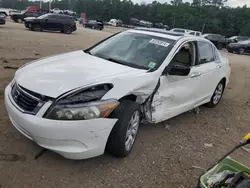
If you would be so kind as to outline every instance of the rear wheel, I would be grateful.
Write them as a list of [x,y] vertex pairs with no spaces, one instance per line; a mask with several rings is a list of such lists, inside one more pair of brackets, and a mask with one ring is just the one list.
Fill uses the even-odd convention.
[[31,25],[31,30],[34,31],[41,32],[42,30],[42,28],[40,24],[33,24],[35,25]]
[[208,107],[212,108],[218,105],[222,97],[224,91],[225,85],[225,81],[223,80],[221,80],[219,84],[217,86],[211,99],[210,102],[206,104]]
[[218,44],[217,46],[218,50],[222,50],[222,44]]
[[18,23],[22,23],[22,19],[20,18],[18,18],[17,21]]
[[118,157],[124,157],[128,155],[131,151],[135,142],[140,122],[141,116],[140,110],[140,106],[136,103],[132,101],[124,100],[125,101],[121,101],[120,105],[114,110],[110,116],[110,118],[117,118],[118,120],[114,126],[107,141],[106,150],[111,154]]
[[63,33],[67,34],[71,34],[72,32],[72,30],[70,26],[64,26]]
[[239,54],[244,55],[245,51],[244,48],[240,48],[239,50]]

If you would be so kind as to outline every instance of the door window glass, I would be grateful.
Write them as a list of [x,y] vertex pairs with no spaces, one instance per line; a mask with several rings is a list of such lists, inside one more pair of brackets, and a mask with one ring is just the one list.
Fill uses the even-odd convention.
[[214,61],[214,56],[213,49],[212,45],[206,42],[198,41],[198,51],[199,51],[197,64],[201,64],[208,63],[212,61]]

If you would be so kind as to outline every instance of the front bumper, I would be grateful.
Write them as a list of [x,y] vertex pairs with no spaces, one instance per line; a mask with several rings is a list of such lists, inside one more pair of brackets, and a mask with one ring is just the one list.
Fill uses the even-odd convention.
[[76,121],[63,121],[53,120],[42,118],[43,113],[47,110],[50,104],[45,104],[40,110],[36,116],[23,113],[15,107],[15,103],[10,94],[11,89],[10,85],[5,88],[5,103],[8,114],[11,121],[15,128],[21,133],[28,138],[32,140],[42,147],[53,151],[67,158],[72,159],[84,159],[94,157],[103,154],[105,149],[107,140],[110,133],[117,119],[99,119]]
[[5,19],[0,19],[0,25],[4,25],[6,23]]

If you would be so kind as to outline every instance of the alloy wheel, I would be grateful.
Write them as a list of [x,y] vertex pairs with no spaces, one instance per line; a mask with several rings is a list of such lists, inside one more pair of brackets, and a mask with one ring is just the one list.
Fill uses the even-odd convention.
[[140,121],[140,116],[139,111],[135,111],[132,116],[129,122],[129,124],[127,130],[125,141],[125,148],[128,152],[131,149],[134,143],[137,133]]

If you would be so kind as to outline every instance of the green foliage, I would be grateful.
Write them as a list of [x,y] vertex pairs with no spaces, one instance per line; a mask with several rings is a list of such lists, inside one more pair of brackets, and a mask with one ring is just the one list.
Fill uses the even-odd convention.
[[[135,4],[130,0],[71,0],[70,5],[68,0],[52,0],[52,8],[71,9],[75,11],[79,14],[86,11],[88,19],[97,19],[99,18],[105,21],[108,21],[113,18],[120,19],[129,24],[131,18],[136,18],[154,22],[161,22],[169,26],[170,28],[175,27],[179,27],[201,31],[204,24],[205,24],[205,28],[204,33],[216,33],[224,35],[228,37],[235,35],[246,35],[250,36],[250,9],[245,6],[236,8],[225,7],[223,4],[227,1],[225,0],[193,0],[193,3],[185,3],[181,0],[172,0],[171,4],[165,3],[162,4],[156,1],[155,1],[150,4]],[[24,9],[28,6],[34,5],[39,7],[39,1],[17,0],[0,0],[0,6],[8,8]],[[43,3],[43,8],[49,8],[48,3]]]

